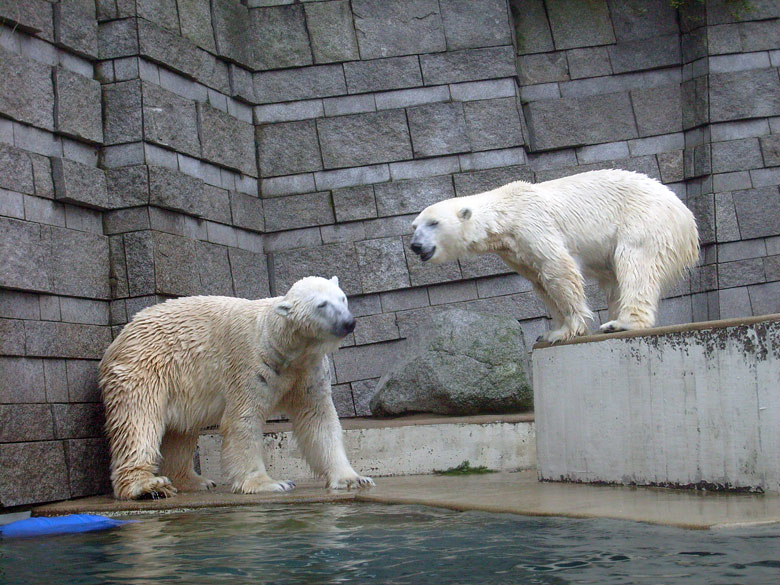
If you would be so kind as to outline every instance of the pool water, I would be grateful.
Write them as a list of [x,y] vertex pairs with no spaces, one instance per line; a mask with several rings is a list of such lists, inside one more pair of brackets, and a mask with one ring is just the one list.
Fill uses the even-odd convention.
[[140,520],[108,531],[0,541],[0,584],[99,584],[184,583],[188,584],[249,583],[277,585],[343,583],[415,584],[676,584],[695,585],[780,584],[780,526],[695,531],[622,521],[532,517],[454,511],[418,506],[353,504],[302,504],[214,510],[135,517]]

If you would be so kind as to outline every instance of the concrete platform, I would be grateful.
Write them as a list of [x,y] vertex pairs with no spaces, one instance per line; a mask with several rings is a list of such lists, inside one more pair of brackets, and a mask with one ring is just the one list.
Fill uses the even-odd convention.
[[227,493],[221,488],[215,492],[188,493],[166,500],[127,502],[119,502],[108,496],[92,497],[36,507],[32,513],[38,516],[51,516],[75,513],[96,513],[114,515],[132,513],[164,513],[203,508],[287,503],[291,505],[312,502],[372,502],[390,504],[419,504],[459,510],[472,510],[540,516],[558,516],[582,518],[610,518],[676,526],[695,529],[780,522],[780,495],[706,493],[655,488],[637,488],[537,482],[535,469],[520,472],[458,477],[434,475],[380,478],[375,488],[353,492],[326,491],[320,484],[307,483],[286,494],[238,495]]
[[537,344],[532,353],[536,420],[537,465],[541,479],[684,487],[689,486],[780,493],[780,314],[743,319],[706,322],[582,338],[555,345]]
[[[344,444],[351,463],[358,473],[375,477],[424,474],[455,467],[467,460],[473,466],[482,466],[501,471],[515,471],[534,467],[536,462],[536,448],[533,412],[520,414],[466,416],[461,417],[426,415],[416,415],[393,418],[355,418],[342,420]],[[273,423],[265,425],[265,460],[271,476],[295,481],[312,480],[313,476],[297,447],[290,423]],[[205,432],[200,436],[198,445],[201,473],[220,484],[227,483],[221,468],[221,434]]]

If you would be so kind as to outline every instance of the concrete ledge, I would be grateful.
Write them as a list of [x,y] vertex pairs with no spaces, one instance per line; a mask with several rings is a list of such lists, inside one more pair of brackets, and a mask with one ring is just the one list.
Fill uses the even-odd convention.
[[537,464],[540,479],[774,492],[780,492],[780,314],[754,318],[703,323],[581,338],[570,343],[537,345],[532,355],[537,429]]
[[375,488],[353,492],[331,492],[305,484],[286,494],[239,495],[227,493],[224,488],[215,491],[180,494],[174,498],[152,501],[119,502],[108,496],[91,497],[37,507],[32,511],[35,516],[53,516],[77,513],[96,513],[114,515],[173,512],[228,506],[250,506],[285,503],[290,505],[315,502],[370,502],[390,504],[417,504],[460,510],[475,510],[536,516],[563,516],[581,518],[612,518],[699,529],[722,526],[760,524],[780,521],[780,496],[764,494],[720,494],[662,489],[539,483],[534,470],[520,472],[458,477],[424,475],[380,479]]
[[[401,475],[424,474],[457,466],[467,459],[472,466],[483,465],[498,471],[514,471],[535,466],[535,439],[533,414],[456,417],[421,415],[388,419],[343,419],[342,423],[346,451],[354,468],[360,473],[376,477]],[[272,477],[297,481],[314,478],[297,448],[289,423],[266,424],[265,443],[266,464]],[[198,447],[202,474],[221,484],[226,483],[221,470],[221,434],[205,433],[200,436]]]

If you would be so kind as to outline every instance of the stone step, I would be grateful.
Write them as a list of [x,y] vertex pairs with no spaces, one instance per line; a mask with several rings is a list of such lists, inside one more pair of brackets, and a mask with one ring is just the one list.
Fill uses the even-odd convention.
[[[460,417],[417,415],[388,419],[355,418],[342,420],[344,442],[348,457],[358,473],[375,477],[426,474],[455,467],[468,460],[472,467],[482,466],[501,471],[515,471],[535,466],[536,451],[533,413],[506,415],[487,415]],[[271,477],[301,481],[314,477],[297,448],[290,423],[270,423],[265,425],[264,442],[266,464]],[[199,438],[198,449],[201,473],[219,484],[227,483],[221,468],[221,454],[222,436],[216,432],[204,431]]]

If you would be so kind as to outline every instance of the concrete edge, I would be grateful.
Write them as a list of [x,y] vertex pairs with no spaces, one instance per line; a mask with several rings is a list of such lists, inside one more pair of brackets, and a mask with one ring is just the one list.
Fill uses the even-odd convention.
[[677,333],[684,333],[748,325],[770,321],[780,321],[780,314],[767,314],[758,316],[699,322],[666,326],[604,334],[597,334],[581,336],[570,340],[553,344],[548,342],[538,342],[531,346],[533,350],[570,345],[605,341],[613,339],[619,339],[639,337],[651,337]]

